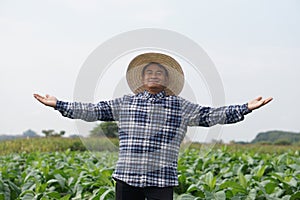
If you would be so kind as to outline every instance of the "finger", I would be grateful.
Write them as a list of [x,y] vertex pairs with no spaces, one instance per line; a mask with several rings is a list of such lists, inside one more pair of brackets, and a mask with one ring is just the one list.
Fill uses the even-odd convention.
[[260,96],[255,99],[258,101],[259,101],[263,98]]
[[34,94],[34,97],[37,99],[44,98],[38,94]]
[[44,102],[44,98],[42,97],[37,97],[36,99],[41,102],[43,103]]
[[270,97],[264,100],[264,104],[266,104],[273,100],[273,99],[274,98]]
[[37,94],[35,94],[34,97],[40,102],[44,104],[45,104],[45,97],[41,96]]

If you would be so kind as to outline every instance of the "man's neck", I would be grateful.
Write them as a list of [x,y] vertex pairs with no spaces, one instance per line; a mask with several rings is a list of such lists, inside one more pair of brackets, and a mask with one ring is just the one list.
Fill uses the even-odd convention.
[[149,92],[149,93],[154,95],[159,93],[165,90],[163,89],[158,89],[152,88],[154,89],[148,89],[145,91]]

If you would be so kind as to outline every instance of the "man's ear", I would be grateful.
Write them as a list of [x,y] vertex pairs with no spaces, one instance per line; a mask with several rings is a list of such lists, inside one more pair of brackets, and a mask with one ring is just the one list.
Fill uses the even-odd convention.
[[169,77],[167,75],[165,81],[165,86],[168,86],[169,84]]
[[145,80],[143,74],[142,77],[142,84],[144,85]]

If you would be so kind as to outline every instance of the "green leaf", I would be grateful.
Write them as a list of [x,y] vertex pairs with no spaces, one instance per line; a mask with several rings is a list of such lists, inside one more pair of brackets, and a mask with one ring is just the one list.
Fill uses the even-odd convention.
[[178,182],[181,184],[185,184],[186,180],[186,176],[182,174],[181,173],[178,177]]
[[35,198],[34,194],[30,193],[25,194],[22,198],[21,196],[21,200],[33,200]]
[[187,193],[189,193],[198,197],[204,198],[205,196],[203,192],[197,185],[193,184],[191,185],[190,185],[186,192]]
[[300,171],[300,165],[298,164],[291,164],[287,166],[295,170],[296,171]]
[[241,184],[244,189],[248,188],[247,187],[247,180],[241,171],[240,173],[239,171],[238,175],[240,184]]
[[63,197],[58,200],[69,200],[71,196],[71,194],[68,194]]
[[192,184],[188,187],[187,192],[190,193],[191,193],[195,191],[198,191],[199,189],[195,184]]
[[233,176],[234,175],[233,172],[230,172],[223,174],[224,179],[225,178],[229,178]]
[[216,177],[213,176],[212,172],[207,172],[209,173],[205,174],[204,178],[204,182],[208,185],[211,191],[215,188],[216,182]]
[[285,184],[286,182],[289,186],[293,187],[297,187],[297,180],[296,182],[295,178],[291,177],[285,177],[284,181],[285,179]]
[[23,191],[20,195],[21,198],[19,199],[24,200],[33,200],[35,196],[35,193],[31,190],[25,190],[27,191]]
[[239,184],[233,181],[227,181],[225,182],[220,185],[220,189],[224,189],[229,188],[233,189],[233,195],[234,195],[239,192],[244,193],[248,192]]
[[[284,196],[279,200],[291,200],[291,196],[290,195],[286,195]],[[300,199],[298,198],[294,199],[296,200]]]
[[285,192],[286,191],[278,187],[276,187],[273,193],[269,195],[271,198],[277,197],[281,197]]
[[105,200],[107,196],[108,197],[112,199],[114,197],[113,193],[114,195],[114,189],[113,188],[109,188],[111,189],[108,189],[100,196],[100,200]]
[[262,167],[261,165],[256,174],[256,176],[259,178],[261,178],[263,175],[265,171],[266,167],[266,165],[263,165]]
[[255,200],[256,199],[256,195],[257,193],[256,189],[251,189],[248,195],[245,200]]
[[294,193],[292,196],[291,194],[290,200],[299,200],[300,198],[300,192],[298,192]]
[[284,181],[283,176],[284,178],[285,174],[280,172],[275,172],[277,173],[273,173],[269,174],[272,175],[270,176],[280,181],[281,182],[283,182]]
[[10,189],[7,183],[6,183],[0,179],[0,193],[2,193],[5,198],[3,199],[9,199],[7,200],[11,199]]
[[226,195],[224,191],[219,191],[215,193],[214,196],[216,200],[226,200]]
[[54,176],[58,182],[61,188],[64,189],[65,187],[66,180],[62,175],[58,174],[54,174]]
[[205,191],[205,199],[216,200],[226,200],[226,195],[224,191],[212,192]]
[[53,192],[48,192],[47,195],[48,196],[52,198],[57,199],[61,198],[61,197],[60,193],[59,193],[55,191],[51,191]]
[[16,199],[19,195],[21,193],[21,189],[15,184],[12,182],[8,180],[8,184],[10,189],[11,197],[11,199]]
[[29,190],[33,190],[35,187],[35,182],[34,182],[30,180],[26,182],[23,184],[23,185],[21,190],[24,191]]
[[270,194],[274,192],[275,188],[279,185],[277,184],[274,183],[274,182],[270,182],[268,183],[264,186],[266,193]]
[[53,183],[58,183],[58,180],[54,179],[51,179],[47,181],[47,185],[48,183],[49,185]]
[[226,193],[226,198],[228,199],[232,199],[233,195],[233,192],[230,190],[226,190],[225,195]]
[[181,194],[183,195],[179,195],[176,199],[177,200],[193,200],[198,199],[196,197],[189,194]]

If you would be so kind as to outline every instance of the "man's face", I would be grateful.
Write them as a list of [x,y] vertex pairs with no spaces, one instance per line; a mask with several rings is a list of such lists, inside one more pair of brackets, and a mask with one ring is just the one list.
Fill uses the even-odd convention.
[[148,66],[147,67],[144,72],[143,79],[143,83],[146,90],[155,92],[159,92],[163,90],[167,86],[168,82],[168,78],[164,69],[156,64],[152,64]]

